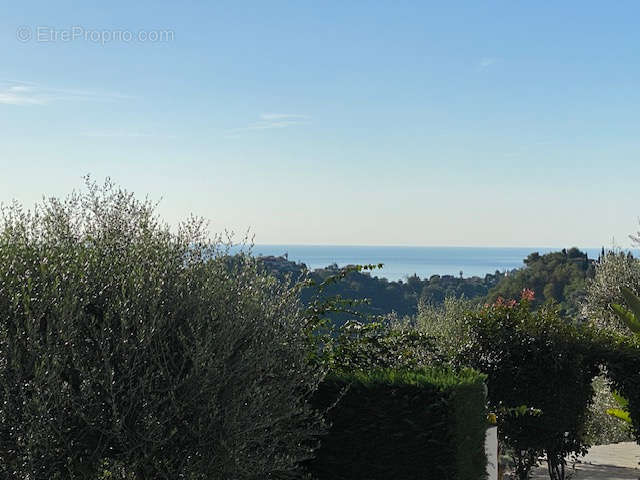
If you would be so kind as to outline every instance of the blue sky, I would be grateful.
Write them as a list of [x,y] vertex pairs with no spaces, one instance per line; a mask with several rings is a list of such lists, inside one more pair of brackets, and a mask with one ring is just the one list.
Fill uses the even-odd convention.
[[31,204],[43,194],[60,196],[81,185],[81,175],[108,176],[130,190],[162,199],[160,212],[171,224],[193,212],[211,220],[211,230],[253,231],[257,243],[524,246],[629,246],[628,234],[637,230],[640,139],[640,32],[637,27],[640,3],[564,2],[560,5],[510,1],[498,2],[130,2],[112,1],[94,5],[84,2],[14,2],[3,6],[0,25],[0,200]]

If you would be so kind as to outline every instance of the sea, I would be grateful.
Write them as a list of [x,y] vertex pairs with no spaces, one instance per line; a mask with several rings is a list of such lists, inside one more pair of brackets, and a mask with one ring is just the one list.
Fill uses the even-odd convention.
[[[434,274],[470,277],[475,276],[484,277],[487,273],[504,272],[525,266],[523,261],[530,253],[537,252],[542,254],[561,250],[566,247],[546,247],[542,248],[530,247],[439,247],[404,246],[357,246],[295,245],[259,245],[252,246],[252,254],[259,256],[287,256],[288,260],[305,263],[309,269],[321,268],[333,264],[344,266],[352,264],[384,264],[383,268],[372,271],[372,275],[386,278],[391,281],[403,280],[415,274],[422,278],[428,278]],[[597,259],[602,248],[580,248],[591,258]]]

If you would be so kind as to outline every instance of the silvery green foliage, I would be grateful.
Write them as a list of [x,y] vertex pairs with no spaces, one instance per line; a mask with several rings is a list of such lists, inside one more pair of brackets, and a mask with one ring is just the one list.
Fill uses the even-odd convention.
[[306,402],[323,376],[308,363],[308,324],[298,305],[297,292],[260,273],[249,255],[230,257],[218,242],[209,242],[202,221],[191,220],[173,231],[158,220],[153,203],[138,200],[109,182],[100,187],[87,180],[87,189],[63,200],[47,199],[31,212],[14,205],[3,209],[0,231],[0,478],[21,478],[33,480],[109,478],[156,479],[240,479],[297,478],[299,463],[310,455],[323,423]]
[[480,308],[478,302],[463,298],[447,297],[441,307],[423,303],[419,305],[419,310],[416,320],[416,328],[434,339],[440,354],[445,358],[452,361],[461,353],[470,340],[470,330],[466,318],[470,312],[476,311]]
[[625,334],[630,334],[629,330],[611,308],[611,304],[626,304],[621,291],[621,287],[626,287],[637,294],[640,294],[640,260],[621,252],[607,252],[596,264],[595,277],[587,282],[587,294],[581,309],[582,316],[588,321],[598,326]]
[[593,445],[600,445],[634,440],[627,424],[606,413],[608,409],[619,408],[619,405],[613,396],[609,382],[604,374],[593,379],[594,396],[592,402],[589,406],[587,414],[587,419],[585,423],[585,435],[587,442]]
[[[587,294],[581,308],[581,314],[585,320],[601,328],[619,333],[625,336],[632,334],[629,329],[614,311],[611,306],[615,304],[625,304],[622,288],[625,287],[636,293],[640,292],[640,261],[624,252],[607,252],[596,264],[595,277],[587,282]],[[593,384],[595,395],[589,409],[585,428],[585,432],[590,442],[594,444],[603,444],[629,440],[631,438],[628,426],[622,421],[606,413],[610,409],[619,408],[605,376],[595,377]]]
[[362,323],[355,321],[348,322],[339,328],[336,332],[332,347],[333,351],[330,361],[333,369],[344,372],[367,372],[372,370],[385,369],[414,370],[427,367],[442,361],[437,354],[433,339],[421,331],[397,319],[394,314],[382,317],[380,322],[372,322]]

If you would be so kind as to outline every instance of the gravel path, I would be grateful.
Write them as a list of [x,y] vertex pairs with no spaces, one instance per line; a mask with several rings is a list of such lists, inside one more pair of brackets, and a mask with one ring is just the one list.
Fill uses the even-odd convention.
[[[574,475],[570,478],[574,480],[640,480],[640,446],[633,442],[624,442],[622,443],[592,447],[587,455],[576,462]],[[537,470],[532,478],[537,480],[548,479],[548,474],[545,465]]]

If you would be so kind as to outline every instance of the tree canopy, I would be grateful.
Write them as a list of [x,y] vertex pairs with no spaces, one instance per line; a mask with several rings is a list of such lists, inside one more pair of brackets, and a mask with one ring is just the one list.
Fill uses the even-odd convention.
[[508,273],[497,285],[490,290],[487,299],[487,303],[493,303],[500,297],[507,299],[518,299],[523,289],[529,289],[535,291],[535,297],[531,306],[536,308],[550,301],[557,302],[561,311],[568,315],[576,315],[579,309],[579,305],[586,294],[587,279],[593,278],[595,271],[595,262],[577,248],[573,248],[541,255],[537,252],[531,253],[524,261],[525,267]]

